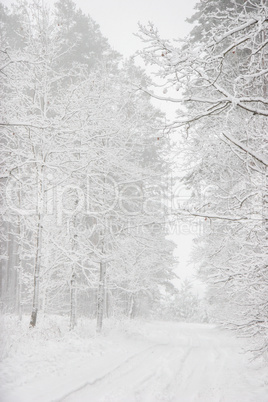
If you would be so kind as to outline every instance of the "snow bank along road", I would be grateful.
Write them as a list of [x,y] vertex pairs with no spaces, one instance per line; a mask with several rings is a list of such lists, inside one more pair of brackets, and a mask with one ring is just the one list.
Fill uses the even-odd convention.
[[53,375],[46,375],[18,388],[5,397],[4,401],[21,402],[98,402],[132,402],[136,401],[153,402],[161,401],[178,402],[198,401],[211,402],[261,402],[268,401],[268,389],[265,383],[265,376],[264,369],[258,369],[249,363],[241,348],[241,341],[235,339],[233,335],[217,329],[210,325],[157,322],[143,324],[139,331],[128,331],[125,335],[120,331],[115,331],[106,338],[105,350],[102,355],[83,358],[80,356],[79,361],[70,362],[67,353],[66,358],[67,372],[54,371]]

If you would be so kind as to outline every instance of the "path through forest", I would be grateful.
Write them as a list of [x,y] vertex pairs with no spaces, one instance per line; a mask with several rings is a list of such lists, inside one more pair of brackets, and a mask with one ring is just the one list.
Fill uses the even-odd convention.
[[264,386],[265,380],[263,370],[257,370],[256,365],[250,365],[247,357],[242,353],[241,342],[231,334],[208,325],[157,322],[143,324],[140,331],[123,335],[116,332],[106,338],[106,351],[101,355],[66,363],[69,369],[63,373],[59,370],[54,372],[53,376],[42,376],[10,393],[4,400],[15,402],[33,401],[46,402],[50,401],[79,402],[132,402],[136,401],[147,402],[167,401],[171,402],[186,402],[190,401],[219,402],[261,402],[268,401],[268,389]]

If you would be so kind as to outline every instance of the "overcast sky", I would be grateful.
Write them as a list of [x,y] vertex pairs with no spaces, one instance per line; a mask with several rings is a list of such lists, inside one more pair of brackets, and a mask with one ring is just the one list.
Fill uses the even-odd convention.
[[153,22],[159,29],[161,35],[167,38],[180,37],[184,37],[189,31],[192,26],[184,21],[193,14],[193,8],[198,0],[88,0],[77,0],[76,3],[85,13],[89,13],[94,20],[99,24],[103,35],[109,39],[111,46],[125,56],[129,56],[135,52],[141,45],[140,40],[132,34],[138,32],[138,21],[145,25],[149,21]]

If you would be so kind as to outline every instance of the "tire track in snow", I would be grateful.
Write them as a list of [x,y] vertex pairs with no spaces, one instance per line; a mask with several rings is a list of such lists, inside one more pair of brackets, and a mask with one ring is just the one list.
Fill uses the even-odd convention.
[[[112,376],[116,375],[117,373],[120,374],[120,370],[124,369],[127,366],[132,363],[137,359],[142,358],[142,360],[146,359],[148,354],[149,354],[154,350],[160,347],[168,345],[164,343],[162,344],[155,344],[140,351],[130,356],[117,365],[111,370],[110,370],[103,375],[98,377],[91,381],[87,381],[78,387],[70,391],[61,397],[50,402],[62,402],[68,400],[68,398],[73,396],[74,394],[79,392],[83,390],[87,387],[92,387],[108,379]],[[125,374],[132,371],[134,369],[130,368]]]
[[[164,351],[165,353],[161,360],[158,368],[150,376],[146,382],[142,383],[135,393],[138,396],[137,401],[145,400],[150,402],[161,401],[171,401],[172,389],[173,382],[174,376],[178,377],[181,372],[182,372],[184,364],[188,357],[191,352],[192,346],[187,346],[185,351],[185,346],[173,346],[171,351],[170,347]],[[172,362],[176,362],[172,364]],[[147,383],[151,382],[151,384]]]

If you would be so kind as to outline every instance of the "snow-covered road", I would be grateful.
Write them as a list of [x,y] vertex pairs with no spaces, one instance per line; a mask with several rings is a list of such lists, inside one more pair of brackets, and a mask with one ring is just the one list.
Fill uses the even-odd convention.
[[142,401],[147,402],[168,401],[241,402],[261,402],[268,401],[267,387],[264,386],[264,370],[258,370],[249,364],[245,355],[241,353],[241,341],[235,339],[233,335],[217,329],[209,325],[155,322],[145,323],[139,332],[123,335],[115,332],[109,340],[109,346],[105,353],[97,357],[87,358],[70,366],[70,370],[63,375],[56,372],[53,377],[39,378],[33,383],[27,384],[7,400],[19,402],[24,401],[46,402],[50,401],[75,402],[127,402]]

